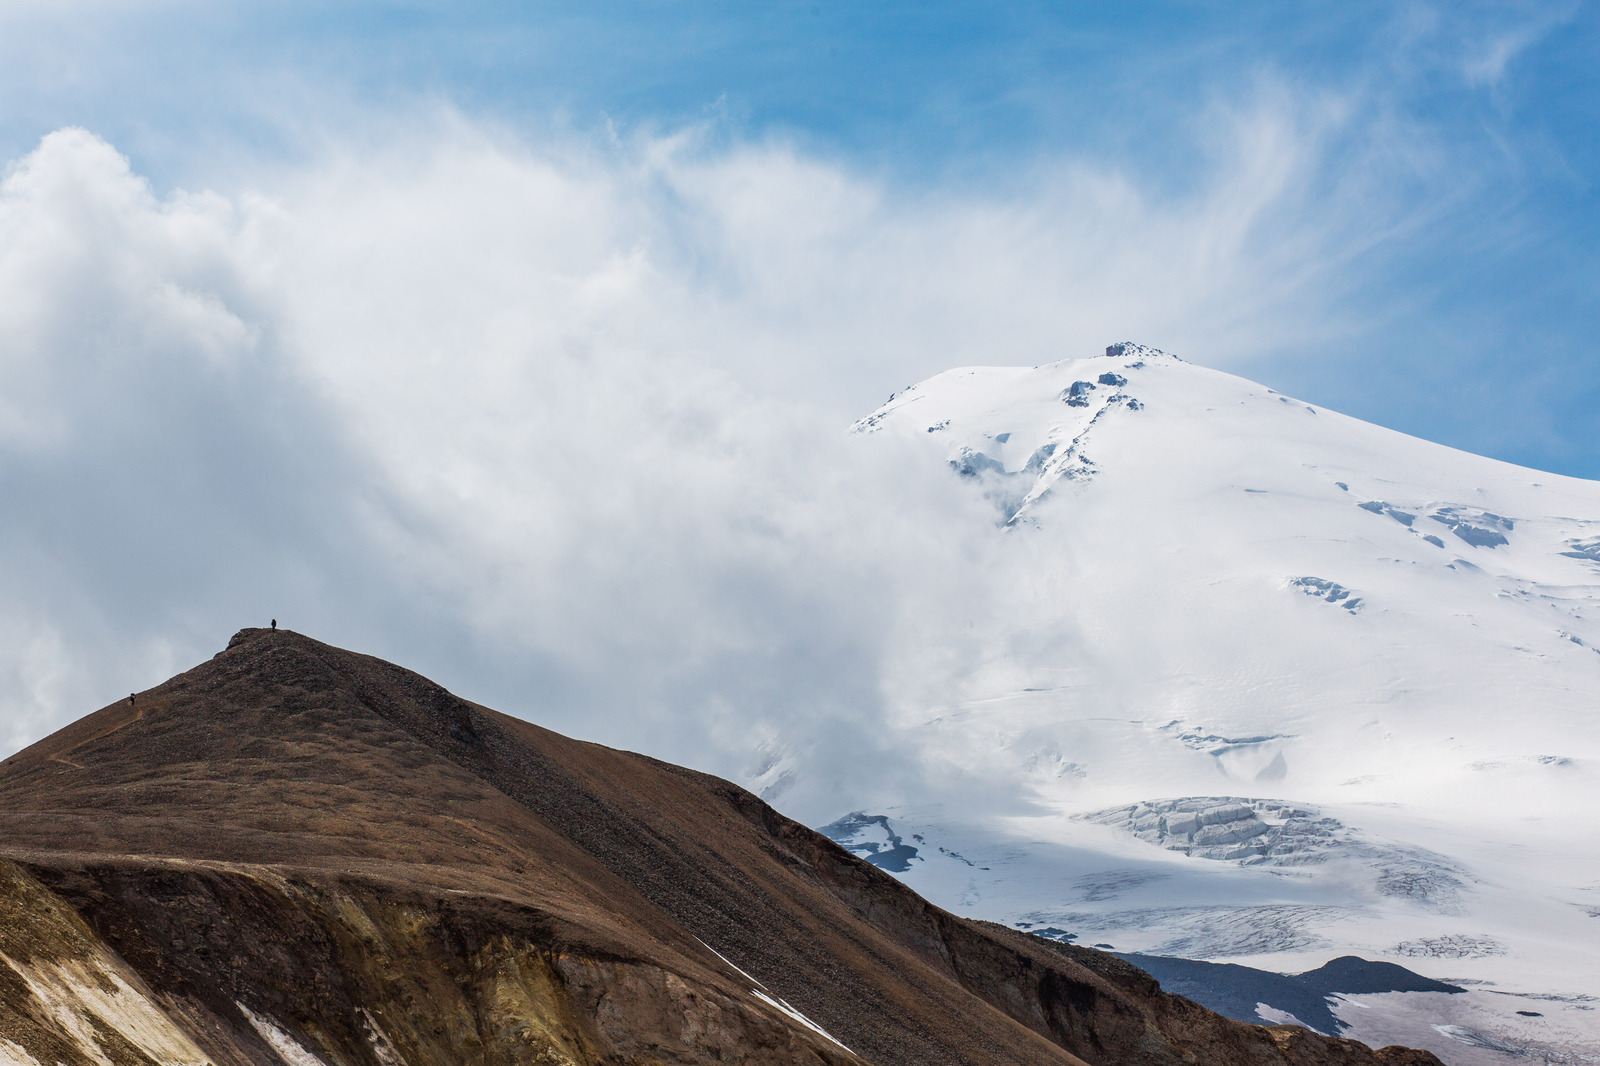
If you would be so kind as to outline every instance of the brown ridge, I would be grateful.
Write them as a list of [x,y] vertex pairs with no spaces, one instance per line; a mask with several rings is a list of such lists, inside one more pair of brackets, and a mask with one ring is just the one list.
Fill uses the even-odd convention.
[[[643,756],[584,743],[471,703],[402,668],[282,630],[245,629],[211,660],[149,691],[90,715],[0,764],[0,890],[0,906],[34,919],[0,926],[0,1034],[42,1063],[173,1062],[185,1040],[213,1063],[304,1066],[297,1053],[333,1066],[430,1066],[434,1063],[832,1063],[919,1064],[1436,1063],[1431,1054],[1231,1021],[1162,991],[1150,976],[1111,956],[952,916],[731,783]],[[78,991],[79,1036],[41,989],[70,972],[146,999],[173,1030],[166,1046]]]

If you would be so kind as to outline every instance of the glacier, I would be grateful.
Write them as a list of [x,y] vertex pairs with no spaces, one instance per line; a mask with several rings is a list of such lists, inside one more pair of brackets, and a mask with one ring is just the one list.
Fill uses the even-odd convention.
[[[864,449],[891,439],[924,450],[987,502],[1012,566],[995,574],[997,610],[971,622],[973,646],[940,684],[895,692],[895,743],[913,767],[893,803],[847,812],[823,831],[949,910],[1084,944],[1300,973],[1344,954],[1395,962],[1467,993],[1400,992],[1339,997],[1333,1009],[1355,1037],[1427,1045],[1448,1062],[1600,1062],[1600,613],[1600,484],[1516,467],[1374,426],[1140,344],[1117,343],[1100,355],[1030,367],[955,368],[904,390],[851,427]],[[968,804],[951,785],[975,780],[1004,801]],[[796,755],[767,776],[808,772]]]

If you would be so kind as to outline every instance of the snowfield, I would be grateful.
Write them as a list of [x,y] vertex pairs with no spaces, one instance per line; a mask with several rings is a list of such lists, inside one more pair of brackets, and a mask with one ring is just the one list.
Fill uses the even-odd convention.
[[[853,427],[864,449],[892,436],[916,442],[989,501],[1016,568],[997,575],[1003,611],[973,622],[977,647],[942,693],[900,698],[896,741],[918,768],[895,806],[850,813],[824,830],[948,909],[1083,943],[1299,973],[1346,954],[1394,962],[1469,991],[1341,996],[1334,1010],[1351,1035],[1423,1044],[1450,1062],[1600,1062],[1600,501],[1600,484],[1528,470],[1403,436],[1139,345],[1118,344],[1099,357],[1034,366],[953,369],[902,392]],[[1006,803],[950,803],[951,781],[1003,789]]]

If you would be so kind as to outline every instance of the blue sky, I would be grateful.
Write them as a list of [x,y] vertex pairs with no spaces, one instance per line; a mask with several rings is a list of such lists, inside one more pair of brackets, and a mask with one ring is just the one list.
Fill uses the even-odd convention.
[[[1393,232],[1341,266],[1347,311],[1367,328],[1235,368],[1338,409],[1453,445],[1578,476],[1600,477],[1598,298],[1600,271],[1600,12],[1590,3],[1067,4],[613,3],[586,4],[16,4],[3,13],[0,145],[15,160],[53,128],[80,124],[110,141],[160,188],[247,184],[258,170],[294,160],[327,140],[433,102],[536,139],[554,130],[666,131],[699,124],[728,142],[781,138],[806,153],[879,179],[905,198],[948,189],[1002,198],[1027,178],[1071,158],[1134,174],[1146,189],[1181,198],[1215,161],[1204,127],[1208,110],[1247,107],[1266,85],[1346,109],[1309,184],[1362,181]],[[1370,159],[1346,169],[1378,129],[1416,151],[1416,159]]]

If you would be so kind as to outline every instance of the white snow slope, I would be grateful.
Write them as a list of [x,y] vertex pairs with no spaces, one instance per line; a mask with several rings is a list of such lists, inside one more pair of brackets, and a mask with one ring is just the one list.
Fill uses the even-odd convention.
[[[846,818],[828,831],[949,909],[1087,943],[1298,972],[1345,953],[1393,961],[1471,991],[1348,997],[1336,1010],[1359,1039],[1426,1044],[1451,1063],[1600,1060],[1600,485],[1476,457],[1352,419],[1135,344],[1098,357],[1039,366],[949,370],[900,394],[854,427],[866,448],[885,436],[913,437],[995,503],[996,532],[1027,565],[973,660],[949,690],[905,710],[901,739],[921,769],[898,806]],[[1010,814],[985,816],[945,802],[951,780],[1005,780],[1018,801]]]

